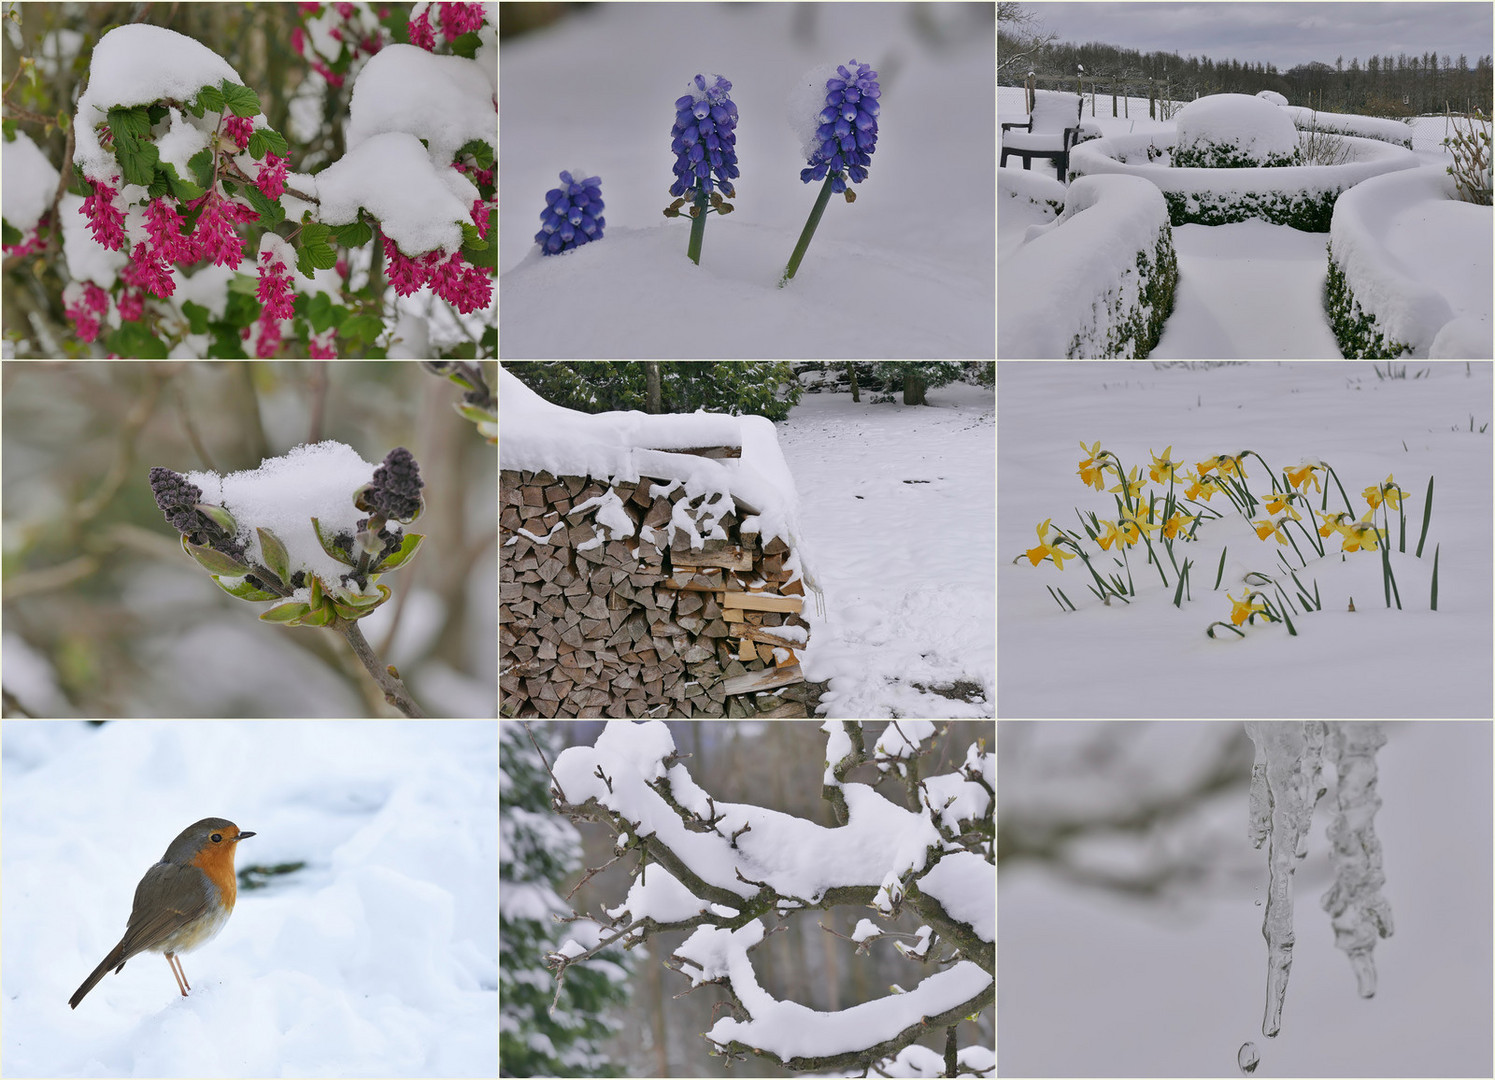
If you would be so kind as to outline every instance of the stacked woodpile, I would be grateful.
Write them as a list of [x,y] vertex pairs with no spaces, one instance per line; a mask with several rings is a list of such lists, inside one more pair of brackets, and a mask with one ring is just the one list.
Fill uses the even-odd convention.
[[[741,524],[753,512],[719,491],[691,496],[681,481],[645,477],[633,483],[505,469],[501,472],[500,671],[502,715],[522,717],[636,717],[807,716],[805,685],[796,653],[808,640],[802,579],[786,564],[791,550],[779,536],[764,543]],[[708,457],[736,457],[736,447],[713,447],[683,452]]]

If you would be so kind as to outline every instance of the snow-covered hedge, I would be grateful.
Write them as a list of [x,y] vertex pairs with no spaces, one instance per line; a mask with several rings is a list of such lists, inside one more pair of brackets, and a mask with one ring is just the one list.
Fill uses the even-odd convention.
[[[1490,229],[1490,210],[1458,201],[1454,182],[1442,166],[1434,165],[1375,178],[1345,193],[1336,206],[1330,233],[1327,314],[1344,356],[1356,358],[1390,358],[1405,354],[1417,358],[1482,358],[1491,355],[1491,309],[1489,301],[1490,260],[1488,244],[1482,249],[1483,267],[1461,267],[1455,272],[1469,277],[1483,271],[1484,286],[1473,291],[1485,301],[1473,310],[1423,278],[1409,273],[1404,262],[1388,244],[1388,234],[1401,214],[1420,203],[1446,204],[1458,214],[1475,218],[1487,237]],[[1450,247],[1425,222],[1419,232],[1430,244],[1445,245],[1445,255],[1467,249]]]
[[1418,161],[1410,151],[1374,140],[1345,136],[1350,159],[1339,165],[1215,169],[1174,167],[1170,164],[1174,141],[1172,134],[1121,134],[1075,146],[1071,153],[1071,177],[1115,173],[1144,178],[1156,185],[1166,198],[1172,223],[1226,224],[1254,218],[1313,232],[1328,232],[1335,202],[1343,191],[1375,175],[1416,167]]
[[1067,194],[1066,185],[1052,177],[1033,171],[1003,168],[998,170],[999,216],[1013,206],[1031,204],[1049,218],[1055,217],[1063,211]]
[[1260,91],[1256,96],[1277,106],[1284,106],[1288,104],[1288,99],[1282,94],[1269,90]]
[[1178,270],[1166,204],[1155,186],[1135,177],[1096,176],[1070,183],[1064,210],[1055,222],[1030,227],[1023,243],[999,263],[998,356],[1010,358],[1145,358],[1156,344],[1172,306]]
[[1178,115],[1174,161],[1179,167],[1213,168],[1287,167],[1298,162],[1298,137],[1291,120],[1274,105],[1257,97],[1241,94],[1217,94],[1201,98],[1185,106]]
[[1313,130],[1378,140],[1412,150],[1412,127],[1400,121],[1353,114],[1342,114],[1317,111],[1302,107],[1288,106],[1283,102],[1281,109],[1299,130],[1308,131]]

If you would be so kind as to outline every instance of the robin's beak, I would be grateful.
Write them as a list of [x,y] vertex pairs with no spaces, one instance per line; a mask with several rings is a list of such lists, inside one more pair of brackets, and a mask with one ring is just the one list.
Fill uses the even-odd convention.
[[257,833],[250,831],[241,831],[235,839],[236,842],[255,835]]

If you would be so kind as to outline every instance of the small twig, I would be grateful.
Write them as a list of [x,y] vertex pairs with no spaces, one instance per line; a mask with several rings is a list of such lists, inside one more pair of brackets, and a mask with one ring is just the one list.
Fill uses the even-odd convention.
[[599,764],[594,771],[594,775],[601,779],[605,783],[610,794],[614,791],[611,780],[604,774]]
[[524,726],[532,744],[551,778],[553,786],[560,796],[562,803],[569,805],[570,801],[566,796],[558,780],[555,776],[540,747],[529,724],[525,722]]
[[414,718],[426,718],[424,714],[392,667],[386,667],[368,644],[356,621],[339,620],[340,624],[337,628],[384,693],[386,701],[400,710],[404,715]]

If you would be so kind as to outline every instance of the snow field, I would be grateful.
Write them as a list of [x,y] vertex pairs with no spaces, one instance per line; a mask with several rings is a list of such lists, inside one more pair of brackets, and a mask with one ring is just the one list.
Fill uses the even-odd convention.
[[[1207,369],[1154,371],[1148,364],[999,364],[999,712],[1005,716],[1429,717],[1488,716],[1491,710],[1492,463],[1487,422],[1492,410],[1492,365],[1432,364],[1422,380],[1377,380],[1370,364],[1254,364]],[[1165,590],[1141,545],[1128,552],[1138,597],[1104,606],[1085,588],[1090,575],[1074,560],[1063,570],[1013,559],[1034,545],[1034,526],[1045,520],[1078,531],[1075,507],[1115,518],[1114,497],[1085,488],[1076,474],[1082,442],[1099,442],[1145,475],[1151,454],[1169,446],[1188,467],[1217,454],[1253,449],[1276,469],[1314,459],[1332,464],[1360,517],[1365,508],[1362,490],[1392,475],[1408,494],[1408,550],[1391,554],[1403,610],[1384,604],[1380,557],[1374,552],[1348,553],[1342,562],[1333,536],[1304,570],[1290,547],[1257,538],[1224,503],[1216,507],[1227,519],[1201,524],[1198,542],[1174,546],[1177,557],[1193,559],[1189,600],[1174,608],[1171,565]],[[1323,610],[1294,617],[1297,637],[1280,625],[1252,625],[1243,639],[1224,631],[1213,641],[1203,632],[1210,622],[1231,617],[1227,591],[1240,599],[1246,573],[1258,570],[1291,582],[1277,559],[1280,550],[1311,593],[1317,579]],[[1432,519],[1422,559],[1414,557],[1428,475],[1436,477]],[[1439,550],[1439,610],[1428,610],[1433,549]],[[1258,497],[1271,487],[1252,457],[1247,480]],[[1063,588],[1079,611],[1061,611],[1044,586]],[[1089,546],[1098,570],[1114,569],[1111,554]],[[1223,581],[1213,588],[1222,549],[1228,552]]]

